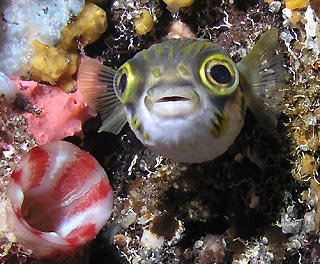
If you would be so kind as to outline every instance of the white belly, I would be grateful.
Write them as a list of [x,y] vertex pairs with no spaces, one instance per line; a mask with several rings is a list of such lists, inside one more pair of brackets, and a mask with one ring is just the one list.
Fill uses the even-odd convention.
[[150,138],[146,141],[140,133],[132,129],[140,141],[152,150],[165,157],[180,162],[197,163],[215,159],[226,151],[234,141],[243,126],[243,109],[241,109],[240,96],[225,105],[224,112],[227,117],[225,133],[222,133],[217,136],[212,132],[213,128],[212,118],[214,117],[214,113],[213,106],[189,116],[182,118],[160,119],[145,112],[147,109],[138,109],[137,116],[144,116],[143,120],[139,119],[142,123],[143,128]]

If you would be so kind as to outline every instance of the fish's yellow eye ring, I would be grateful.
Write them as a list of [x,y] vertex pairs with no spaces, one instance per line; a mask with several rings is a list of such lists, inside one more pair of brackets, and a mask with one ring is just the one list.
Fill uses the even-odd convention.
[[126,103],[130,100],[130,96],[133,92],[133,90],[137,88],[137,84],[139,80],[135,77],[136,75],[134,74],[132,66],[127,62],[126,62],[118,69],[115,75],[113,84],[115,92],[118,97],[122,103]]
[[214,54],[207,57],[202,61],[199,71],[200,78],[204,85],[213,92],[216,96],[224,96],[232,94],[235,91],[239,84],[239,73],[234,62],[227,56],[223,54]]

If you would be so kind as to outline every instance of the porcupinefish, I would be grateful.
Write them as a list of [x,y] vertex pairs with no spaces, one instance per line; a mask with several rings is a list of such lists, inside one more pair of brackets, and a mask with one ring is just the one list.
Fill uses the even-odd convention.
[[282,87],[285,81],[285,73],[282,63],[282,58],[278,51],[278,30],[271,27],[259,40],[252,49],[239,63],[235,63],[227,53],[220,47],[208,40],[202,39],[168,39],[139,52],[125,63],[116,71],[103,65],[98,61],[93,59],[83,60],[79,66],[78,77],[78,87],[88,102],[100,112],[103,122],[100,131],[108,131],[116,134],[120,132],[127,121],[138,139],[146,146],[157,153],[178,162],[198,163],[214,159],[225,152],[235,140],[243,125],[246,108],[250,109],[262,126],[270,130],[277,126],[277,119],[281,110],[282,96]]

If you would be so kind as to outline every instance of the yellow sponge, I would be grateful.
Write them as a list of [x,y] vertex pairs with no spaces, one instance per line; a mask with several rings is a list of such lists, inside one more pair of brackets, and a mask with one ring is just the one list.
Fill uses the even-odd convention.
[[107,28],[107,17],[105,11],[91,3],[86,3],[86,4],[82,12],[75,18],[61,31],[62,39],[56,46],[50,46],[33,39],[33,42],[35,53],[31,63],[30,74],[32,79],[39,82],[43,81],[60,86],[64,91],[69,92],[73,91],[75,87],[75,83],[73,76],[77,70],[79,62],[78,53],[78,41],[84,45],[92,43],[98,39]]
[[51,84],[55,84],[61,76],[69,76],[73,75],[76,71],[78,66],[78,54],[65,51],[65,50],[44,44],[34,39],[33,44],[35,48],[35,55],[32,60],[31,71],[31,78],[37,81],[42,81],[47,82]]
[[297,9],[306,8],[308,6],[309,2],[308,0],[286,0],[285,2],[285,6],[290,9],[292,10]]
[[134,21],[134,25],[135,31],[137,35],[144,35],[151,31],[154,25],[154,22],[149,10],[143,8],[142,10],[141,8],[142,13],[139,18],[135,18]]
[[107,27],[107,17],[105,11],[99,7],[91,3],[87,3],[81,13],[61,31],[62,37],[60,43],[56,46],[65,50],[77,48],[77,44],[76,40],[80,41],[84,45],[92,43],[98,39],[105,31]]
[[162,0],[167,4],[167,8],[170,12],[174,13],[178,11],[181,7],[188,7],[192,5],[195,0]]

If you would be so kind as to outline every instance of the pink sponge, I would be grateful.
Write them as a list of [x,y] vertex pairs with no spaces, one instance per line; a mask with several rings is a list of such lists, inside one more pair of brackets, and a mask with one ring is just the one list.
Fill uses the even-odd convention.
[[80,93],[78,92],[68,94],[62,91],[59,87],[42,84],[32,81],[27,81],[15,80],[16,83],[21,86],[21,93],[30,101],[32,105],[41,110],[42,110],[40,115],[36,115],[32,113],[25,112],[21,114],[25,116],[28,122],[28,128],[35,138],[37,143],[40,145],[50,142],[60,140],[68,136],[77,135],[82,135],[82,125],[85,120],[96,115],[95,111],[84,103],[83,99]]

